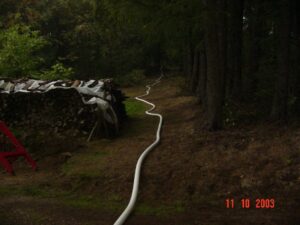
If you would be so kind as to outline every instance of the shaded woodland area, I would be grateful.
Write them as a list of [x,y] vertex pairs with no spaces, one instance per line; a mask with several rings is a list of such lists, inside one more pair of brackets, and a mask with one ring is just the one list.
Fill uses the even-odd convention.
[[[0,174],[0,225],[105,225],[114,223],[126,207],[132,192],[135,168],[138,159],[155,139],[158,120],[144,113],[150,107],[134,98],[146,92],[145,84],[150,84],[159,77],[162,71],[165,76],[150,90],[150,94],[142,97],[156,105],[156,111],[162,115],[164,120],[160,144],[148,154],[142,166],[138,195],[134,211],[125,224],[132,225],[189,225],[282,224],[291,225],[300,224],[300,175],[300,34],[300,0],[295,0],[0,0],[0,95],[0,120],[4,121],[37,163],[39,169],[34,174],[22,160],[13,159],[16,176],[8,176],[4,170]],[[10,147],[8,142],[0,141],[0,156],[3,151],[1,145]],[[54,81],[60,87],[50,92]],[[243,205],[242,200],[248,200],[249,206]],[[257,206],[257,200],[266,204]],[[235,202],[230,207],[227,202]],[[94,104],[86,105],[87,100]]]
[[[299,118],[300,101],[299,52],[300,40],[299,35],[300,23],[299,19],[300,3],[296,0],[206,0],[200,1],[192,0],[77,0],[2,0],[0,4],[1,29],[0,34],[0,77],[21,77],[28,76],[52,79],[65,78],[82,79],[112,77],[120,81],[129,80],[137,81],[147,75],[158,74],[162,66],[166,72],[184,74],[187,90],[198,97],[199,103],[205,112],[206,118],[201,126],[210,130],[220,129],[225,125],[234,125],[242,119],[251,120],[258,117],[275,121],[286,122]],[[253,113],[240,119],[236,113],[246,105],[253,107]]]

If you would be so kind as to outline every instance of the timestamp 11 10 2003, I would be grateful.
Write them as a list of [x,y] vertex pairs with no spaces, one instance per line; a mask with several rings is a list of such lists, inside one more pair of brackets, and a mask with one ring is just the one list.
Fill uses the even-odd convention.
[[235,199],[231,198],[229,198],[225,200],[225,204],[226,208],[231,209],[235,208],[237,204],[242,208],[247,209],[251,208],[262,209],[274,209],[275,207],[275,199],[273,198],[258,198],[254,200],[252,200],[249,198],[242,198],[240,201],[236,202]]

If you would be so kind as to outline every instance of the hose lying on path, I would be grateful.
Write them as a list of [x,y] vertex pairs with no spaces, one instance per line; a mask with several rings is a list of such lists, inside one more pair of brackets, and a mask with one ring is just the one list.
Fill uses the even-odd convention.
[[155,109],[156,105],[152,103],[141,98],[149,95],[152,86],[157,85],[160,81],[163,76],[163,73],[153,84],[149,85],[146,86],[147,89],[145,94],[134,98],[137,100],[143,102],[153,107],[151,108],[145,112],[147,115],[154,116],[159,118],[159,122],[156,134],[156,139],[152,144],[147,147],[139,158],[137,162],[134,176],[134,180],[132,192],[130,200],[126,208],[115,223],[113,224],[116,225],[122,225],[126,220],[132,211],[135,205],[137,198],[138,193],[140,176],[142,164],[144,160],[148,153],[158,145],[160,141],[160,135],[162,127],[163,118],[161,114],[155,113],[151,113],[151,111]]

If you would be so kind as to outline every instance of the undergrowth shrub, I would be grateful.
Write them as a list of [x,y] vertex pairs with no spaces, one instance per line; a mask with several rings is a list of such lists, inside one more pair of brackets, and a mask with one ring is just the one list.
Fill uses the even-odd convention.
[[146,78],[144,71],[145,70],[141,70],[137,69],[125,75],[121,76],[120,76],[115,79],[117,82],[118,83],[123,86],[132,86],[137,85],[142,83]]
[[74,73],[73,69],[71,67],[67,67],[65,66],[61,63],[57,63],[53,65],[50,70],[43,71],[42,73],[35,75],[35,78],[40,79],[49,80],[53,80],[62,79],[60,80],[70,79],[73,77]]

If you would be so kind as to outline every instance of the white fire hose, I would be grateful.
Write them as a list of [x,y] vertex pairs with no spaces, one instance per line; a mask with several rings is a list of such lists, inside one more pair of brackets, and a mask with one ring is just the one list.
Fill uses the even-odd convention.
[[147,90],[145,94],[134,98],[137,100],[143,102],[153,107],[145,112],[147,115],[154,116],[159,118],[159,122],[156,134],[156,139],[152,144],[148,146],[139,158],[137,162],[134,176],[134,180],[132,192],[130,200],[126,208],[115,223],[113,224],[116,225],[123,225],[126,220],[134,208],[137,199],[138,193],[141,168],[143,162],[148,153],[158,145],[160,141],[160,135],[162,127],[163,118],[161,114],[155,113],[151,113],[151,111],[155,109],[155,105],[152,103],[140,98],[149,95],[152,86],[158,84],[163,76],[163,73],[153,84],[149,85],[146,86]]

